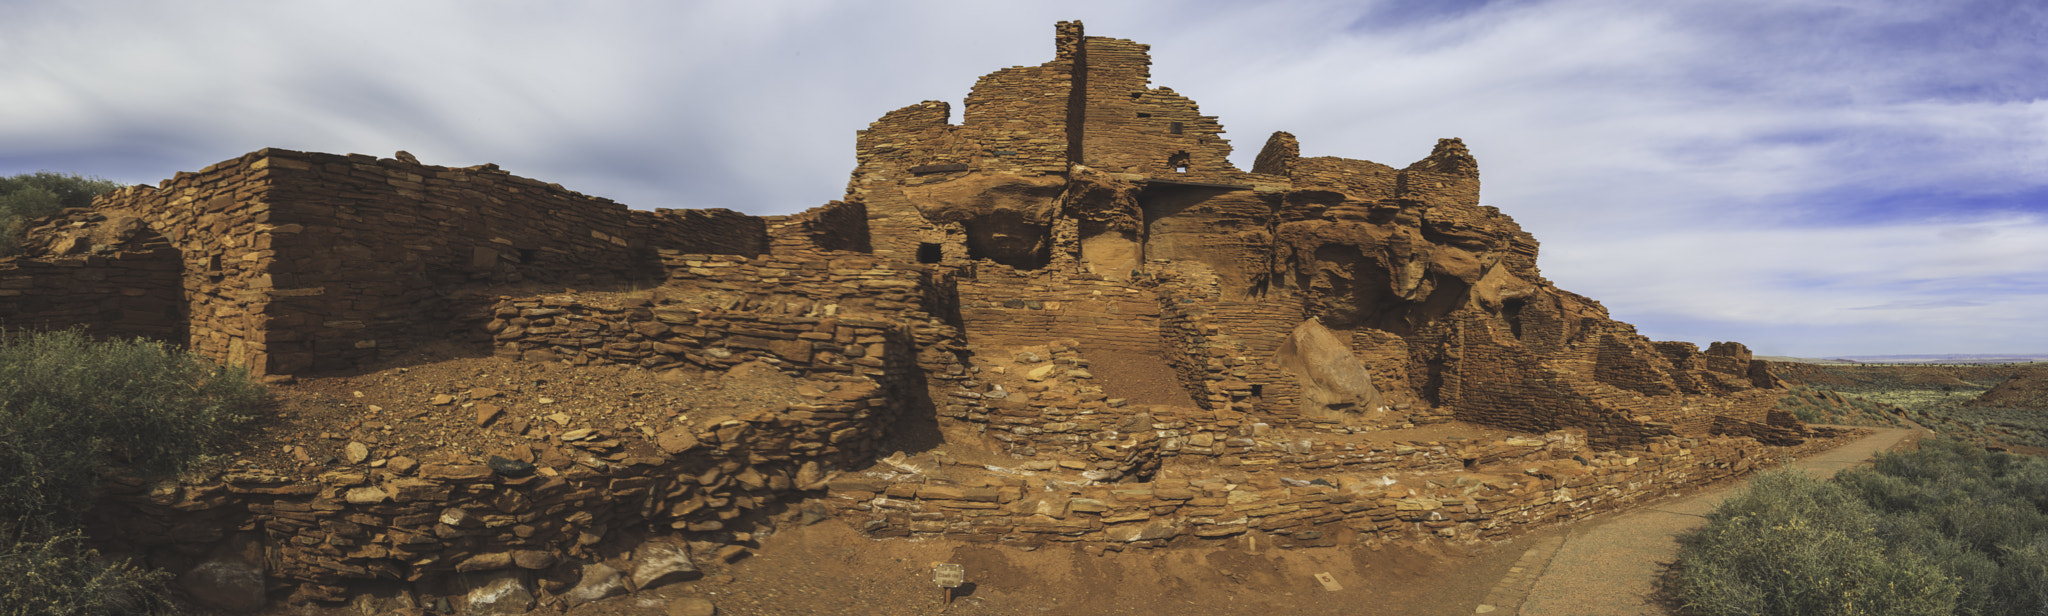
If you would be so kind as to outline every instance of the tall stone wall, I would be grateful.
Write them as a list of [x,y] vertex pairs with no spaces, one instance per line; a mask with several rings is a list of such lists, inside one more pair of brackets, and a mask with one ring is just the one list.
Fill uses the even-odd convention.
[[281,234],[288,235],[295,230],[287,226],[280,234],[267,193],[277,180],[262,151],[219,163],[194,173],[181,172],[155,186],[132,186],[102,195],[93,202],[96,212],[131,212],[169,243],[178,256],[186,342],[191,350],[220,361],[262,369],[270,325],[269,305],[276,290],[274,241]]
[[1203,181],[1238,181],[1243,174],[1228,160],[1231,148],[1216,117],[1201,115],[1195,102],[1167,88],[1151,88],[1149,46],[1122,39],[1090,36],[1085,38],[1084,124],[1080,163],[1104,170]]
[[769,250],[764,220],[725,210],[641,211],[485,166],[451,169],[404,160],[266,149],[168,180],[158,187],[131,187],[102,196],[93,207],[102,212],[135,212],[181,256],[187,339],[194,351],[268,375],[354,367],[445,334],[451,320],[486,307],[462,297],[461,288],[482,283],[532,283],[597,288],[663,277],[656,250],[664,248],[703,253],[760,254]]

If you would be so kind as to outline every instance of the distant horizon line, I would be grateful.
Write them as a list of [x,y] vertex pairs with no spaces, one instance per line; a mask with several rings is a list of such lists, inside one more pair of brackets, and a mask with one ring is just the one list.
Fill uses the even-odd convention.
[[2048,361],[2048,353],[2010,353],[2008,354],[1916,354],[1860,355],[1810,357],[1776,356],[1757,355],[1755,358],[1782,361],[1817,362],[1896,363],[2028,363]]

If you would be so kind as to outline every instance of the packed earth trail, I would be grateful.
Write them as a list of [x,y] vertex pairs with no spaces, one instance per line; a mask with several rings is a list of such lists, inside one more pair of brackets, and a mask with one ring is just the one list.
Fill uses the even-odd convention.
[[[1529,616],[1663,616],[1668,613],[1652,592],[1658,577],[1677,556],[1678,536],[1704,523],[1706,514],[1748,485],[1745,481],[1601,519],[1575,529],[1560,537],[1532,538],[1519,543],[1530,543],[1521,563],[1505,577],[1475,613]],[[1924,431],[1908,429],[1878,429],[1872,435],[1790,464],[1818,478],[1832,477],[1835,473],[1865,463],[1881,452],[1891,451],[1918,440]]]

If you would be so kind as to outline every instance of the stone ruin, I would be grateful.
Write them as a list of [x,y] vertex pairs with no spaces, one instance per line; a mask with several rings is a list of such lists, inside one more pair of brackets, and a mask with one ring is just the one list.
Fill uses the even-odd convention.
[[[212,605],[245,609],[270,597],[336,601],[375,581],[453,580],[508,596],[570,603],[669,580],[692,562],[686,539],[732,541],[733,531],[781,509],[847,520],[873,536],[939,536],[1023,547],[1066,541],[1099,552],[1268,535],[1284,547],[1345,545],[1403,537],[1491,539],[1745,472],[1772,456],[1825,443],[1774,404],[1783,391],[1767,365],[1738,343],[1654,342],[1539,274],[1536,240],[1495,207],[1480,205],[1478,163],[1457,138],[1404,168],[1336,157],[1303,157],[1293,134],[1273,133],[1248,171],[1234,167],[1221,123],[1172,89],[1150,86],[1148,46],[1084,33],[1080,22],[1058,23],[1053,61],[991,72],[971,89],[960,125],[945,102],[925,101],[887,113],[856,137],[857,159],[845,198],[797,215],[758,217],[725,210],[639,210],[483,165],[453,169],[397,158],[261,150],[162,182],[120,190],[32,227],[25,255],[0,259],[0,327],[81,328],[99,335],[167,339],[272,380],[378,367],[434,341],[486,344],[501,358],[705,375],[757,362],[810,381],[811,402],[641,433],[518,422],[529,444],[503,452],[536,472],[510,472],[473,458],[374,468],[357,461],[313,469],[240,469],[217,476],[116,484],[101,539],[197,571],[236,570],[263,582]],[[894,430],[917,422],[1006,453],[1013,466],[963,465],[930,451],[885,451]],[[1380,437],[1453,420],[1510,430],[1521,437],[1427,441]],[[627,536],[637,526],[671,529],[673,536]]]

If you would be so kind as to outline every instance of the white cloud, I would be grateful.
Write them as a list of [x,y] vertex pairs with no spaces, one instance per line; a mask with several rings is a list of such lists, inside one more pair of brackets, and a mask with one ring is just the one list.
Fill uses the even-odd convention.
[[[434,164],[500,163],[509,170],[642,207],[726,207],[759,213],[790,213],[841,196],[855,131],[891,109],[933,98],[958,103],[980,74],[1052,58],[1052,21],[1083,18],[1091,33],[1153,44],[1155,82],[1194,98],[1228,127],[1244,166],[1274,129],[1297,133],[1307,154],[1363,158],[1399,166],[1425,156],[1438,137],[1463,136],[1481,161],[1488,203],[1502,207],[1545,243],[1544,273],[1564,287],[1596,297],[1653,335],[1799,340],[1814,354],[1869,338],[1930,346],[1892,351],[1961,352],[1944,344],[1966,339],[2048,349],[2048,332],[2025,322],[2041,312],[2045,205],[2022,196],[2048,194],[2048,26],[2039,7],[2021,2],[1559,0],[1516,3],[1165,3],[751,2],[745,3],[333,2],[88,2],[14,2],[0,28],[0,174],[52,167],[147,183],[265,146],[384,155],[403,148]],[[1959,209],[1947,212],[1884,203],[1903,196]]]

